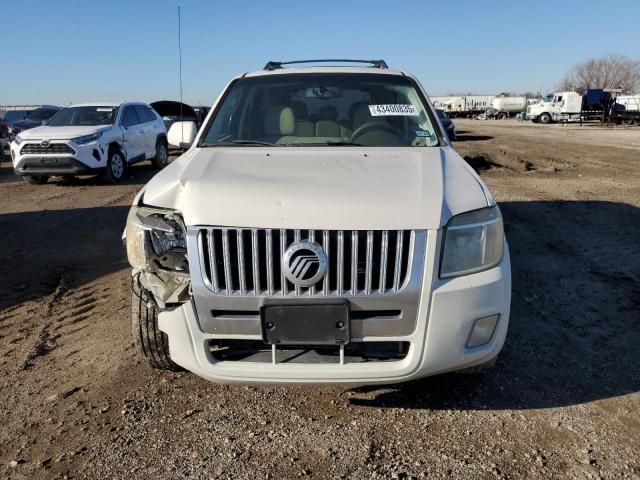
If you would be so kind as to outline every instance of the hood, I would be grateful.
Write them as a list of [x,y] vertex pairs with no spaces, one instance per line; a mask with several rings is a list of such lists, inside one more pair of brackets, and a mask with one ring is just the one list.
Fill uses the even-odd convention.
[[168,116],[173,117],[178,117],[182,114],[182,118],[197,118],[197,115],[194,109],[189,105],[176,101],[157,101],[150,104],[151,107],[162,117]]
[[72,126],[58,127],[42,126],[24,131],[20,133],[20,137],[26,140],[36,139],[59,140],[66,140],[78,137],[95,133],[109,126]]
[[12,123],[12,126],[16,127],[20,129],[29,129],[43,124],[42,123],[41,121],[37,121],[26,119],[22,120],[20,120]]
[[483,184],[469,166],[450,148],[376,148],[366,149],[355,147],[283,147],[279,148],[257,147],[194,148],[157,174],[144,189],[143,204],[175,209],[182,213],[186,224],[244,227],[320,229],[436,229],[445,224],[452,215],[486,206],[493,201]]

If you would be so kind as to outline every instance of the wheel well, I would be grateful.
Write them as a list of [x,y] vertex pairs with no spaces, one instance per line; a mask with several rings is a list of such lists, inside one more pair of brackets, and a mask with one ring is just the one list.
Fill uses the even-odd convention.
[[118,151],[119,152],[124,156],[124,154],[121,147],[120,146],[117,142],[113,142],[108,145],[108,152],[110,153],[114,151]]
[[159,134],[157,138],[157,142],[158,140],[162,141],[167,147],[168,143],[167,136],[165,134]]

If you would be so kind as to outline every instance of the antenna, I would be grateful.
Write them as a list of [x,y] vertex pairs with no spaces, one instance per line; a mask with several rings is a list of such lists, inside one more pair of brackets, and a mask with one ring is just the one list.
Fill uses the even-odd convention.
[[178,19],[178,40],[179,62],[179,83],[180,105],[180,111],[181,133],[181,143],[180,148],[184,143],[184,134],[183,111],[183,98],[182,75],[182,62],[181,39],[181,7],[179,6],[177,7]]

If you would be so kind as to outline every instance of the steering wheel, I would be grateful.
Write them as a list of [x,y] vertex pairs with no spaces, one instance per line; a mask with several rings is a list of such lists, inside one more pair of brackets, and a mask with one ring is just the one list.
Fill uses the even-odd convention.
[[356,129],[352,134],[350,140],[353,141],[358,137],[372,130],[381,130],[386,131],[402,139],[403,135],[396,127],[386,122],[373,120],[365,123]]

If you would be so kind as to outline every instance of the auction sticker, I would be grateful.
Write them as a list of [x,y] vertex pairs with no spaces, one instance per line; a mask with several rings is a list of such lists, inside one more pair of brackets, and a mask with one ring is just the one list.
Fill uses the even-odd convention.
[[369,108],[371,116],[418,116],[418,112],[416,107],[412,105],[402,104],[388,104],[386,105],[369,105]]

